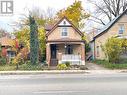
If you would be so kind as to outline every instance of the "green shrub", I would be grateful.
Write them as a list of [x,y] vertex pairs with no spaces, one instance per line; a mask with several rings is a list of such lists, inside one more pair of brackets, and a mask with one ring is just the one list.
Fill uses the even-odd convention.
[[38,64],[39,65],[32,65],[28,63],[29,64],[23,64],[19,66],[19,70],[43,70],[42,66]]
[[88,68],[87,67],[82,65],[81,67],[80,65],[80,70],[88,70]]
[[7,64],[5,65],[1,65],[0,67],[0,71],[8,71],[17,70],[14,68],[17,68],[13,65],[14,66]]
[[117,63],[113,64],[115,63],[111,63],[106,60],[94,60],[94,64],[95,63],[104,67],[111,69],[127,69],[127,59],[121,59],[120,63],[118,64],[119,63],[115,64]]
[[65,65],[68,67],[70,67],[70,62],[65,62]]
[[127,43],[126,45],[127,41],[127,40],[123,39],[119,39],[115,37],[111,37],[113,38],[109,38],[104,45],[103,47],[102,45],[102,49],[104,52],[109,61],[110,62],[115,63],[119,63],[120,61],[120,56],[123,51],[124,51],[123,48],[124,47],[126,47]]
[[29,59],[27,62],[26,60],[26,64],[31,64]]
[[11,58],[9,64],[10,65],[14,65],[13,62],[13,60],[15,59]]
[[4,65],[8,62],[7,61],[5,57],[1,57],[0,60],[0,65]]
[[58,64],[57,67],[58,70],[67,70],[69,68],[65,65],[67,64]]
[[80,68],[80,66],[76,64],[75,64],[70,67],[74,68]]

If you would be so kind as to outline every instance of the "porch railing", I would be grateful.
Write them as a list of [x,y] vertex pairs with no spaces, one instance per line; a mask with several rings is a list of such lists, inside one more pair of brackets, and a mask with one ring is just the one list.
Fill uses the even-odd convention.
[[64,54],[63,56],[62,54],[62,60],[61,58],[62,63],[66,62],[70,62],[72,64],[81,64],[81,55],[68,54]]

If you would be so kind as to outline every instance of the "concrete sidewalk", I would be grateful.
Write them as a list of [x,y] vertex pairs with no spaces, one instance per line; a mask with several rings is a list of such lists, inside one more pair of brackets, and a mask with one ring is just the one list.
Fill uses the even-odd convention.
[[127,73],[127,70],[45,70],[43,71],[0,71],[0,75],[30,75],[45,74],[114,74],[117,73],[115,74],[120,73]]
[[108,69],[94,63],[86,62],[86,67],[90,70],[108,70]]

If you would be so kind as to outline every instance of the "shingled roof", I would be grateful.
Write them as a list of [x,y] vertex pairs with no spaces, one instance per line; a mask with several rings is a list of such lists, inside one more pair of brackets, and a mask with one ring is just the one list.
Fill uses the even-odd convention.
[[92,39],[94,40],[98,37],[99,37],[108,31],[120,18],[125,14],[127,14],[127,8],[124,12],[115,18],[110,22],[101,30],[99,34],[98,34]]
[[55,25],[51,24],[50,25],[46,25],[45,28],[46,31],[50,31],[53,27]]
[[1,38],[0,39],[0,44],[3,46],[13,46],[14,40],[7,37],[3,37]]

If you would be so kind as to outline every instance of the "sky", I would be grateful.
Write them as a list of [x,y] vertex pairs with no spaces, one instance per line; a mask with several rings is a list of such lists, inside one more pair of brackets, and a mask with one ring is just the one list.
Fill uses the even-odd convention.
[[[72,3],[76,0],[13,0],[14,11],[12,15],[1,15],[0,13],[0,28],[2,28],[8,31],[8,32],[12,32],[14,31],[13,28],[14,28],[13,23],[19,20],[20,18],[23,14],[28,15],[28,11],[32,9],[33,8],[37,7],[43,10],[45,10],[49,8],[52,8],[56,10],[57,11],[67,7],[72,4],[74,4]],[[85,0],[79,0],[82,1],[82,5],[86,11],[93,11],[93,7],[92,9],[89,3],[88,5],[88,2]]]

